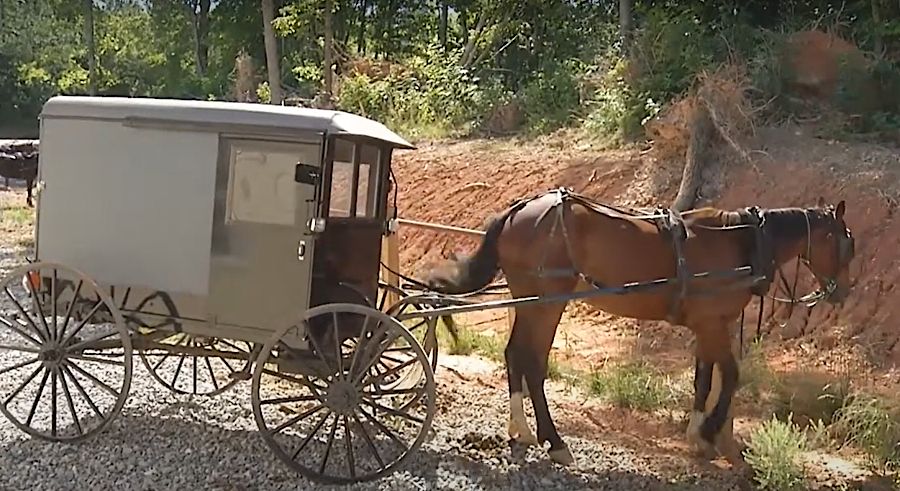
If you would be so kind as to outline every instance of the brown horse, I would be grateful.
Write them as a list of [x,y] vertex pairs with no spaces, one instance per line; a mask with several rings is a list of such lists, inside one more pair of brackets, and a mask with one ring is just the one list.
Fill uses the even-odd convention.
[[12,178],[25,180],[27,193],[26,202],[29,207],[33,207],[33,189],[38,170],[39,148],[39,140],[0,140],[0,175],[8,179]]
[[[753,296],[767,292],[777,267],[800,255],[820,282],[826,302],[842,302],[850,287],[848,265],[854,254],[854,241],[843,220],[845,203],[826,207],[821,199],[817,208],[745,209],[732,212],[710,208],[687,211],[682,215],[666,212],[642,216],[603,205],[565,190],[557,190],[515,203],[490,222],[480,247],[471,257],[457,261],[449,273],[433,273],[423,281],[436,291],[448,294],[466,293],[484,287],[502,269],[513,297],[565,295],[592,289],[670,278],[680,279],[655,288],[624,294],[600,294],[584,299],[594,307],[611,314],[645,320],[662,320],[689,328],[696,337],[695,402],[687,437],[703,451],[718,450],[737,468],[746,466],[731,431],[731,402],[738,385],[739,369],[732,347],[730,328]],[[526,444],[550,443],[549,456],[556,462],[569,465],[574,459],[554,426],[543,391],[549,353],[566,302],[518,305],[505,354],[510,394],[510,437]],[[752,286],[745,278],[709,276],[687,280],[690,273],[723,272],[749,266],[760,282]],[[524,415],[523,397],[531,397],[537,423],[537,438],[532,434]],[[715,365],[720,371],[720,391],[714,407],[706,410]]]

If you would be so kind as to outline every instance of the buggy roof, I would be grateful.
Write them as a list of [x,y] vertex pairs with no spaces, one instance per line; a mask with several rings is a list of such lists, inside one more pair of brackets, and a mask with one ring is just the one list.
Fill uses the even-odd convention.
[[130,119],[143,119],[184,123],[194,123],[225,126],[238,124],[244,126],[303,130],[332,134],[370,137],[391,144],[394,148],[414,149],[415,147],[382,124],[361,116],[339,111],[266,104],[218,101],[92,96],[55,96],[48,100],[42,108],[41,118],[54,117],[125,120]]

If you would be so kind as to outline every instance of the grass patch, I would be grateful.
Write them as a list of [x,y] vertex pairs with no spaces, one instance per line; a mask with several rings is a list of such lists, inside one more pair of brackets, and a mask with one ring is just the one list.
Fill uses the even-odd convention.
[[666,376],[645,362],[627,362],[604,367],[590,375],[588,383],[589,392],[616,406],[630,409],[653,410],[678,400],[677,392]]
[[850,395],[850,379],[842,377],[838,378],[809,371],[802,371],[780,377],[773,388],[773,408],[775,415],[782,419],[790,419],[801,427],[807,427],[815,422],[826,425],[830,425],[834,422],[836,414],[847,402]]
[[0,223],[5,229],[31,227],[34,221],[35,214],[33,208],[22,206],[14,206],[10,207],[7,207],[0,210]]
[[804,488],[805,480],[802,459],[802,453],[807,445],[806,435],[796,424],[780,420],[773,416],[752,434],[748,440],[745,455],[747,462],[754,469],[754,479],[761,489],[776,491],[787,491],[800,489]]
[[765,389],[776,384],[777,380],[776,374],[772,370],[766,358],[762,342],[762,339],[751,341],[745,356],[740,362],[740,390],[750,395],[756,399],[763,395]]
[[859,393],[849,397],[846,403],[835,412],[833,422],[829,428],[829,433],[839,444],[855,446],[866,453],[871,467],[878,472],[894,472],[900,470],[900,411],[874,395]]

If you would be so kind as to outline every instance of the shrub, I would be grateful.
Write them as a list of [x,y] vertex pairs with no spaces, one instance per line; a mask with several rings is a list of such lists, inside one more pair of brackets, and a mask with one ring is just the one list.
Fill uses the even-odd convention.
[[805,435],[797,426],[792,423],[779,420],[773,416],[750,436],[745,453],[746,460],[754,470],[754,478],[761,488],[774,491],[788,491],[802,488],[804,481],[804,476],[801,455],[807,444]]

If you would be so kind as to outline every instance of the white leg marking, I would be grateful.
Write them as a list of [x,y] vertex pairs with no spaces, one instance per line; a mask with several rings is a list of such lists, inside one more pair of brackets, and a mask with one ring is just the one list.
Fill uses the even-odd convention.
[[693,410],[690,419],[687,429],[687,439],[693,443],[698,443],[700,439],[700,427],[705,419],[704,413],[699,411]]
[[524,407],[524,395],[520,392],[516,392],[511,395],[510,400],[510,418],[508,431],[510,438],[522,444],[529,445],[538,445],[537,439],[532,433],[525,416]]
[[530,393],[527,382],[524,376],[522,376],[522,383],[523,393],[524,397],[529,397],[530,399]]

